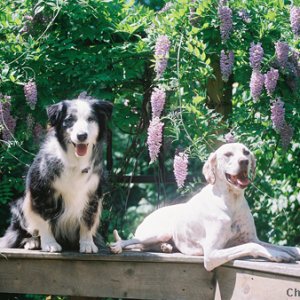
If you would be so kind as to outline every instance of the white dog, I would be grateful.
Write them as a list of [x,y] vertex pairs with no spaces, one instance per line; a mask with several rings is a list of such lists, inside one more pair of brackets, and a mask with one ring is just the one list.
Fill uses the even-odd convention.
[[247,256],[265,258],[271,261],[280,262],[286,262],[300,259],[300,249],[295,247],[287,247],[274,245],[260,241],[257,237],[254,221],[247,202],[244,197],[244,189],[250,184],[249,175],[250,171],[255,172],[255,159],[253,155],[244,145],[237,143],[223,145],[210,156],[203,168],[203,173],[209,184],[204,188],[187,203],[170,206],[159,209],[150,214],[137,228],[134,239],[128,240],[121,240],[116,230],[114,231],[115,243],[110,244],[111,252],[120,253],[122,249],[159,250],[163,252],[171,252],[174,246],[182,253],[189,255],[204,255],[204,266],[209,271],[231,260]]

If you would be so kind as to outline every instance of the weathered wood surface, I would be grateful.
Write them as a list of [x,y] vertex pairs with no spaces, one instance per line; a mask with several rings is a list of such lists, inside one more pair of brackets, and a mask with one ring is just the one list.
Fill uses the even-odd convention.
[[300,299],[300,263],[290,264],[285,264],[268,262],[256,260],[237,260],[227,264],[216,269],[215,273],[216,283],[216,291],[215,300],[247,300],[269,300]]
[[121,255],[101,254],[91,254],[87,255],[76,253],[45,253],[38,251],[30,251],[12,249],[2,251],[2,259],[0,259],[0,292],[9,293],[26,293],[98,297],[149,299],[213,299],[214,287],[212,282],[213,274],[205,271],[202,258],[198,257],[192,257],[188,258],[182,255],[171,255],[127,252]]
[[254,260],[236,260],[218,268],[213,272],[207,272],[203,266],[203,258],[178,254],[165,254],[130,252],[126,252],[120,255],[114,255],[106,253],[92,254],[85,254],[65,252],[61,253],[46,253],[38,251],[28,251],[21,249],[2,249],[0,257],[0,293],[22,293],[75,296],[120,298],[146,299],[209,300],[209,299],[236,300],[248,299],[252,300],[269,299],[275,300],[290,299],[300,299],[300,264],[283,264]]

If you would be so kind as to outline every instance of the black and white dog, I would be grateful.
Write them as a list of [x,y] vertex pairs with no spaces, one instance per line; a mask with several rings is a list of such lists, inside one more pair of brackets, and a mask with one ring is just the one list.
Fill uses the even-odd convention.
[[41,148],[27,174],[25,196],[11,204],[12,221],[4,236],[0,240],[0,248],[6,248],[23,247],[27,249],[38,249],[49,252],[59,252],[63,249],[78,249],[84,253],[96,253],[98,249],[96,239],[96,233],[101,212],[101,185],[102,163],[102,146],[105,135],[108,120],[112,113],[112,104],[108,102],[94,99],[76,99],[74,100],[66,100],[48,107],[47,112],[51,127]]

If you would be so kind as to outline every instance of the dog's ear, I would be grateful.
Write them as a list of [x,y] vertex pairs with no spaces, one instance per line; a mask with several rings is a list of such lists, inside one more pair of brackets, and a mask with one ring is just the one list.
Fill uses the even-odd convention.
[[56,104],[51,105],[46,108],[47,113],[49,122],[51,127],[54,127],[57,123],[59,119],[62,112],[62,108],[63,106],[61,102]]
[[251,151],[250,156],[251,166],[252,180],[252,182],[255,177],[256,171],[256,159],[253,153]]
[[112,114],[113,108],[113,104],[111,102],[100,100],[93,100],[93,106],[95,111],[99,113],[103,113],[108,117],[106,118],[110,119]]
[[208,159],[205,163],[203,167],[203,175],[204,175],[207,182],[211,184],[214,184],[216,179],[215,171],[216,169],[216,153],[214,152],[215,153],[211,153]]

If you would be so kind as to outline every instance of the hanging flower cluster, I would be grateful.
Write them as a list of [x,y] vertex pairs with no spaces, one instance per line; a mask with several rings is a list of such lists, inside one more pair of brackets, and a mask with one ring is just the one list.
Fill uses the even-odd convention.
[[271,119],[274,127],[277,132],[280,132],[285,122],[285,113],[284,102],[280,100],[282,99],[276,99],[271,105]]
[[287,68],[294,77],[300,77],[300,52],[294,49],[293,48],[290,52],[289,59],[288,58]]
[[[233,29],[232,14],[232,9],[227,6],[228,2],[224,0],[220,0],[219,3],[218,13],[220,21],[220,31],[222,42],[225,43],[230,37],[231,33]],[[222,80],[226,83],[229,79],[229,78],[232,73],[234,62],[234,55],[233,51],[229,50],[223,50],[221,51],[220,60],[220,68],[222,76]]]
[[225,82],[227,82],[232,72],[234,61],[234,55],[233,51],[229,51],[227,55],[223,49],[221,52],[220,65],[222,76],[222,80]]
[[256,43],[258,44],[251,43],[250,52],[249,50],[250,56],[250,64],[253,70],[259,70],[261,66],[262,58],[263,60],[264,51],[261,45],[261,43]]
[[44,136],[45,132],[44,128],[38,123],[37,122],[34,126],[33,131],[33,135],[36,141],[39,142],[42,138]]
[[[152,119],[148,128],[148,135],[147,142],[149,153],[150,159],[150,163],[153,163],[157,159],[162,145],[163,131],[164,124],[161,122],[160,117],[165,105],[165,92],[161,89],[155,88],[152,93],[151,97]],[[155,49],[155,58],[156,62],[155,66],[155,70],[157,74],[157,80],[161,77],[167,66],[168,55],[171,43],[166,35],[162,35],[157,38]]]
[[24,87],[24,93],[26,100],[28,104],[32,110],[34,109],[37,102],[37,88],[36,83],[32,80],[31,80],[25,84]]
[[280,132],[282,147],[286,150],[288,147],[293,137],[294,132],[294,128],[290,125],[286,123],[285,122]]
[[285,119],[285,113],[284,102],[280,99],[278,97],[278,99],[274,101],[271,105],[271,119],[275,130],[280,134],[282,146],[286,150],[292,139],[294,131],[294,129],[288,124],[287,123]]
[[279,73],[277,69],[271,68],[265,75],[265,79],[264,81],[266,90],[268,95],[271,96],[275,90],[277,83],[277,82],[279,78]]
[[182,188],[183,187],[188,174],[188,155],[184,152],[180,152],[176,154],[175,155],[173,165],[173,169],[175,177],[175,178],[178,188]]
[[262,92],[264,84],[264,76],[261,72],[257,70],[253,70],[250,81],[250,89],[251,95],[256,102],[259,98]]
[[162,35],[157,38],[157,39],[155,47],[155,58],[156,60],[155,65],[155,69],[157,76],[157,78],[160,78],[167,66],[169,51],[171,44],[168,37],[166,35]]
[[29,134],[32,133],[34,124],[34,120],[32,115],[30,114],[29,114],[26,119],[27,131]]
[[275,51],[277,60],[281,68],[285,68],[286,67],[289,55],[289,52],[290,48],[288,44],[287,43],[278,41],[278,42],[275,43]]
[[236,140],[232,132],[231,131],[229,132],[224,136],[225,138],[226,143],[235,143],[236,141]]
[[16,121],[11,114],[11,107],[10,100],[11,100],[10,96],[2,95],[1,93],[0,98],[0,99],[5,101],[0,101],[0,131],[2,134],[2,138],[4,141],[8,141],[12,140],[16,125]]
[[165,91],[159,88],[154,88],[154,89],[151,95],[151,103],[152,113],[152,117],[160,117],[161,114],[164,108],[166,95]]
[[150,122],[150,124],[148,128],[148,135],[147,142],[149,153],[150,159],[150,163],[153,163],[158,157],[159,152],[162,145],[162,141],[163,133],[162,135],[164,124],[160,121],[159,117],[154,117]]
[[162,7],[164,8],[161,8],[158,12],[159,14],[164,13],[171,9],[173,5],[173,4],[172,2],[168,2]]
[[229,38],[233,29],[232,14],[232,10],[227,6],[222,5],[222,3],[221,2],[218,11],[218,13],[220,21],[220,31],[222,42],[224,42],[225,43]]
[[245,9],[242,9],[238,11],[238,15],[243,21],[243,22],[247,23],[251,23],[252,20],[249,14]]
[[291,10],[290,11],[290,20],[292,31],[297,37],[300,35],[300,7],[292,6]]

